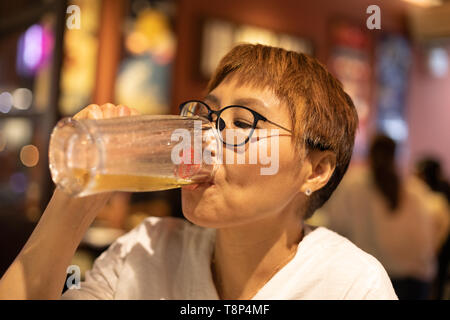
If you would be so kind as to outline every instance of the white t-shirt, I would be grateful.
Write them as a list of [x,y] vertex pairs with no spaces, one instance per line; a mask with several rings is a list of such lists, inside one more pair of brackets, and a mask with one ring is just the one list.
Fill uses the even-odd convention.
[[[161,218],[151,217],[112,244],[95,262],[92,270],[87,272],[85,281],[81,283],[81,289],[67,290],[61,298],[65,299],[201,299],[210,300],[219,298],[214,284],[210,267],[215,238],[215,229],[201,228],[179,218]],[[272,277],[253,298],[257,300],[275,299],[397,299],[388,275],[381,264],[373,257],[358,248],[345,238],[323,227],[315,228],[305,225],[305,235],[299,245],[295,257]]]

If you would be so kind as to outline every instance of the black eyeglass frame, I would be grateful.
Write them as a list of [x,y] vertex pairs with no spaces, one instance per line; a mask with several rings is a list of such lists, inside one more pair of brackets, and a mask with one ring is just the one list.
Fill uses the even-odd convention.
[[[220,133],[220,136],[223,143],[227,145],[236,147],[244,145],[249,141],[255,129],[257,124],[259,120],[269,123],[289,132],[292,134],[292,131],[268,119],[262,115],[255,111],[247,107],[239,105],[230,105],[223,108],[217,111],[211,109],[208,104],[202,101],[198,100],[189,100],[180,104],[179,108],[180,110],[180,114],[183,115],[183,108],[189,103],[199,103],[203,105],[207,108],[208,112],[207,119],[211,122],[213,122],[212,116],[213,114],[217,117],[215,121],[216,127]],[[230,144],[224,141],[222,137],[220,124],[219,122],[221,118],[220,115],[226,110],[230,108],[236,108],[236,107],[245,109],[252,113],[254,119],[251,130],[248,136],[244,142],[237,144]]]

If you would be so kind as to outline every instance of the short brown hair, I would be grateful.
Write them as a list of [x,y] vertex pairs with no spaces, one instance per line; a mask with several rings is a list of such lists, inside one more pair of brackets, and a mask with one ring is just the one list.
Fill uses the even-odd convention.
[[235,47],[223,57],[215,71],[207,87],[207,91],[211,92],[228,76],[238,74],[237,80],[239,84],[245,84],[273,90],[277,97],[288,106],[292,121],[293,134],[296,148],[306,147],[306,150],[332,150],[336,155],[336,167],[331,178],[326,185],[311,196],[305,215],[306,220],[327,201],[340,182],[348,167],[352,153],[358,121],[358,116],[351,98],[344,91],[341,83],[329,73],[323,65],[314,58],[304,54],[264,45],[256,44],[242,44]]

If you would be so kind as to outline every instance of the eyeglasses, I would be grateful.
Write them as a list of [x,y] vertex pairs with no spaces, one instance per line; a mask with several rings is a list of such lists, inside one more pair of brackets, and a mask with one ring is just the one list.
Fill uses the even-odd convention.
[[291,133],[292,131],[284,127],[269,120],[257,112],[245,106],[231,105],[223,108],[217,111],[213,110],[204,102],[196,100],[190,100],[180,104],[180,111],[182,116],[195,116],[204,117],[215,124],[222,142],[227,145],[236,147],[246,144],[250,139],[256,128],[259,121],[267,122]]

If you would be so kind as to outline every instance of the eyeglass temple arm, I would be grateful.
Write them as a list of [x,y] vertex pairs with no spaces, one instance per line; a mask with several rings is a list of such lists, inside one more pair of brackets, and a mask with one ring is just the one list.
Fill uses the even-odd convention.
[[287,131],[291,133],[293,133],[292,130],[290,130],[282,126],[267,119],[266,120],[266,121],[278,127]]

